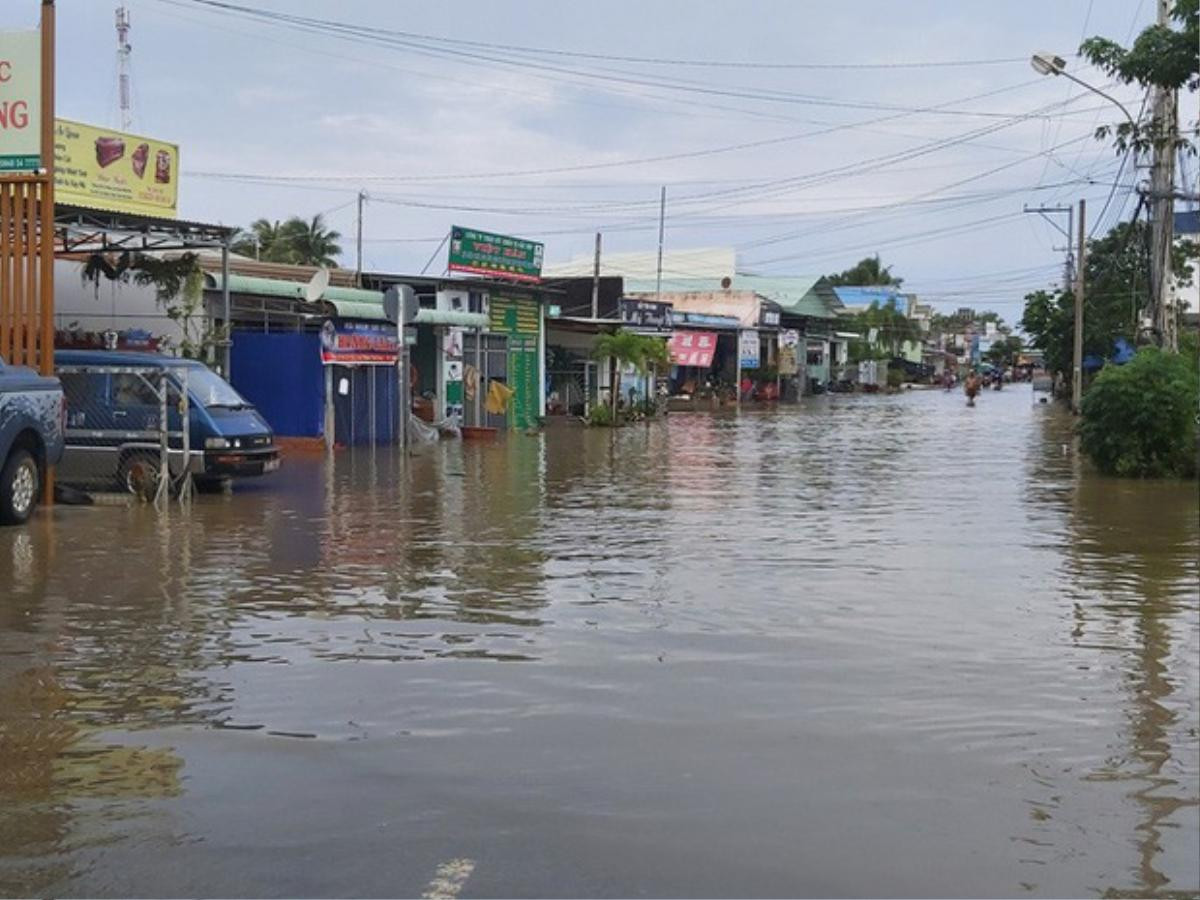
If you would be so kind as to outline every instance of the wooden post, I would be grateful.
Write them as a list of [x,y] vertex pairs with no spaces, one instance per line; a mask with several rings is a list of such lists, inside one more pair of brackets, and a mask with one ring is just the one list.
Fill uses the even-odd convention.
[[[41,12],[41,163],[43,174],[41,197],[41,267],[40,290],[41,346],[39,371],[44,375],[52,375],[54,371],[54,301],[55,197],[54,182],[55,158],[55,11],[54,0],[43,0]],[[47,501],[52,500],[53,490],[52,472],[47,472]]]

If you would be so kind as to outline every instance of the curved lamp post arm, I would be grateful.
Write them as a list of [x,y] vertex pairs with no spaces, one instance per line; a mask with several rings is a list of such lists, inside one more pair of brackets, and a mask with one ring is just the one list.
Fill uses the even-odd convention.
[[1110,95],[1065,71],[1059,71],[1055,73],[1063,76],[1107,100],[1120,109],[1133,129],[1137,130],[1137,123],[1125,106]]

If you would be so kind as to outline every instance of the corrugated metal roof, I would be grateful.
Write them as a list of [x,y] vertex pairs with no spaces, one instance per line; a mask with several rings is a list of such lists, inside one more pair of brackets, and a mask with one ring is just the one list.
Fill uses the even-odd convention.
[[[295,282],[306,283],[319,271],[320,267],[261,261],[231,253],[229,260],[231,274]],[[203,270],[219,275],[221,268],[221,255],[219,251],[211,250],[198,251],[198,263]],[[349,269],[328,268],[331,285],[339,287],[356,287],[356,274]]]
[[732,287],[736,289],[750,289],[779,305],[785,314],[832,320],[837,317],[842,304],[833,287],[824,276],[763,276],[748,274],[739,274],[734,277]]

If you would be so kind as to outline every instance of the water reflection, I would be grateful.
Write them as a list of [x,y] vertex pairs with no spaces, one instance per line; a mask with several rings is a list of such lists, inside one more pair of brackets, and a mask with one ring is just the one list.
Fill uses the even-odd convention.
[[[1179,831],[1200,804],[1196,790],[1200,772],[1197,755],[1195,682],[1185,676],[1197,657],[1195,630],[1186,628],[1200,609],[1200,576],[1196,554],[1200,532],[1194,486],[1175,483],[1135,484],[1095,477],[1081,480],[1074,495],[1072,561],[1076,578],[1098,598],[1094,605],[1079,605],[1073,637],[1080,643],[1089,641],[1122,657],[1125,720],[1121,744],[1111,746],[1111,757],[1088,778],[1132,785],[1131,795],[1142,812],[1134,837],[1139,860],[1132,885],[1106,890],[1111,896],[1194,896],[1200,874],[1174,862],[1164,867],[1163,834]],[[1180,695],[1180,686],[1190,684],[1194,695]]]
[[[1199,564],[1196,498],[1171,485],[1108,482],[1090,476],[1073,451],[1069,419],[1013,390],[965,409],[958,394],[820,399],[795,412],[673,417],[665,424],[611,431],[568,429],[480,444],[443,443],[406,460],[385,449],[291,458],[280,477],[158,517],[149,507],[64,509],[0,535],[0,893],[420,893],[438,863],[471,851],[478,893],[809,894],[1183,894],[1196,891]],[[273,850],[294,846],[284,886]]]

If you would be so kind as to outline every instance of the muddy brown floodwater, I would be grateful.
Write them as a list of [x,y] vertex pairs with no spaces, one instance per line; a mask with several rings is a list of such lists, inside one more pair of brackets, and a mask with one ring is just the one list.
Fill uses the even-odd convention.
[[389,449],[290,459],[279,475],[160,517],[151,507],[59,508],[23,529],[0,529],[0,893],[160,896],[409,896],[428,891],[469,896],[1195,895],[1200,889],[1200,581],[1197,485],[1105,480],[1087,472],[1071,445],[1069,419],[1016,386],[967,409],[959,392],[814,399],[799,409],[737,416],[674,415],[665,423],[617,432],[563,428],[486,445],[441,444],[406,463]]

